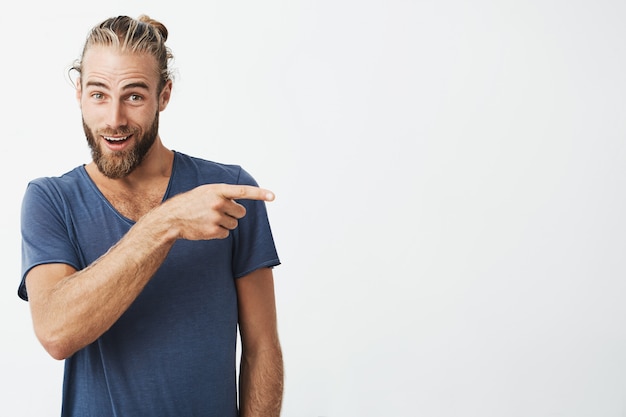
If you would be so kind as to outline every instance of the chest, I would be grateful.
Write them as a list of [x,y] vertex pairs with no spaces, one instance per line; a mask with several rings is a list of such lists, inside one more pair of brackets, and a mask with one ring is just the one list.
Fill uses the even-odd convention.
[[115,209],[123,216],[135,222],[151,210],[161,204],[165,190],[160,188],[141,192],[113,191],[102,190],[104,196]]

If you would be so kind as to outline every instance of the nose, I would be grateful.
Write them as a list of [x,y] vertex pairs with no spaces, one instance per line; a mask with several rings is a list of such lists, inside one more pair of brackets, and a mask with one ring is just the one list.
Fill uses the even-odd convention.
[[110,103],[109,110],[107,118],[107,126],[113,129],[116,129],[127,124],[127,120],[125,111],[124,106],[122,102],[113,99]]

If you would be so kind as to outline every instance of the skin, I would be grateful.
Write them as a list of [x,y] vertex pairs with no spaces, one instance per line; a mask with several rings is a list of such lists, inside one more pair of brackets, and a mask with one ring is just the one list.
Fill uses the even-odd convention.
[[[35,267],[27,274],[26,283],[35,333],[43,346],[54,359],[64,359],[94,341],[110,328],[132,303],[159,267],[177,239],[197,240],[226,238],[245,214],[245,208],[234,200],[243,199],[273,201],[274,194],[259,187],[218,184],[203,185],[161,203],[171,174],[174,153],[165,147],[158,133],[139,165],[128,174],[118,177],[105,176],[93,161],[86,166],[87,172],[101,191],[119,212],[137,222],[127,234],[105,254],[85,269],[78,271],[65,264],[48,264]],[[143,135],[154,125],[155,117],[168,106],[173,83],[168,82],[161,92],[157,92],[156,60],[151,55],[123,54],[110,47],[97,46],[87,51],[83,59],[83,71],[77,83],[76,97],[82,112],[85,126],[93,133],[94,145],[100,147],[102,157],[115,163],[124,152],[146,139]],[[240,379],[241,417],[280,415],[283,376],[282,357],[277,331],[273,276],[270,268],[262,268],[236,280],[239,308],[239,323],[242,340],[242,357]],[[104,139],[104,135],[116,137],[129,136],[124,142],[112,145]]]

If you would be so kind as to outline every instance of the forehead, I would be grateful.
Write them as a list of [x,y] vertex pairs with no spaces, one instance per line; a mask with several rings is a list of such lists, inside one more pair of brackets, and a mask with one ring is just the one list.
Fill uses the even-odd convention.
[[125,82],[142,81],[150,86],[156,86],[159,78],[158,66],[155,57],[147,53],[137,53],[122,51],[112,46],[93,46],[85,52],[82,61],[82,66],[81,77],[84,81],[96,80],[113,85]]

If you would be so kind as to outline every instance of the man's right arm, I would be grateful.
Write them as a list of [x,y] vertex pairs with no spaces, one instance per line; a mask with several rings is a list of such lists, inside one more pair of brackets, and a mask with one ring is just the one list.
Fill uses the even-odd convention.
[[51,356],[57,359],[64,359],[94,341],[110,328],[134,301],[162,263],[176,240],[181,238],[193,240],[224,238],[239,224],[237,220],[245,215],[245,209],[234,199],[253,199],[271,201],[274,196],[266,190],[249,186],[216,184],[201,186],[173,198],[154,209],[140,219],[121,240],[105,254],[85,269],[78,271],[65,264],[44,264],[33,268],[25,278],[35,333],[42,344]]
[[26,277],[26,283],[35,332],[41,343],[51,356],[57,359],[64,359],[79,349],[91,343],[112,326],[138,295],[163,261],[175,240],[165,228],[166,224],[154,221],[154,216],[146,215],[113,247],[104,255],[85,269],[77,271],[65,264],[45,264],[33,268]]

